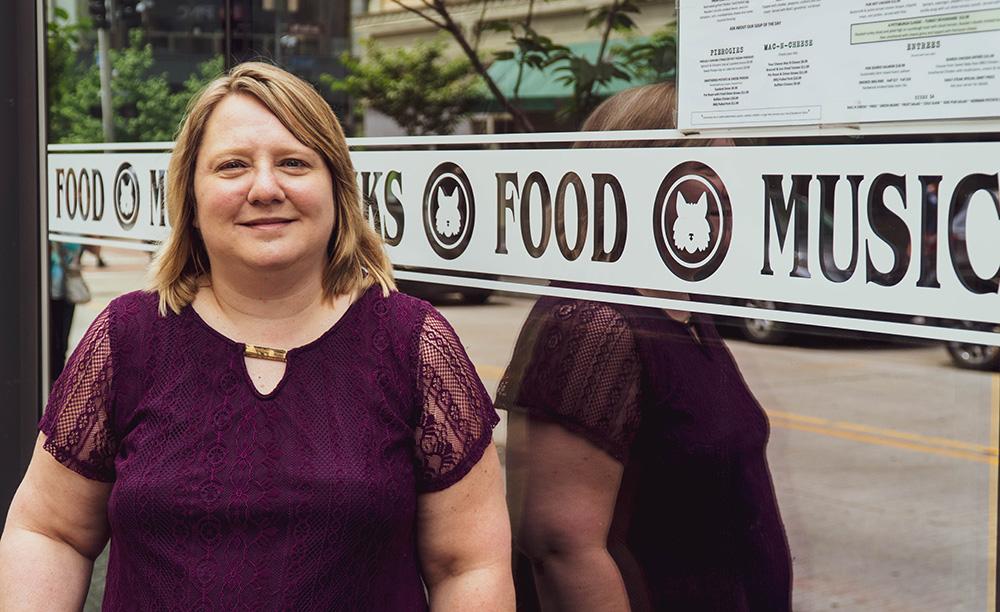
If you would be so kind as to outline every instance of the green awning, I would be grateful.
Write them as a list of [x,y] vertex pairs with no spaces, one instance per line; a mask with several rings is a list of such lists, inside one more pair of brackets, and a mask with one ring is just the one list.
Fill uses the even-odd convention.
[[[552,66],[540,70],[524,65],[518,95],[522,108],[526,111],[553,111],[567,98],[572,95],[572,87],[558,80],[567,73]],[[513,101],[514,89],[517,83],[519,67],[516,59],[495,61],[488,69],[489,74],[503,94]],[[595,41],[566,45],[575,53],[594,62],[600,47],[600,41]],[[616,80],[611,83],[598,89],[599,96],[607,97],[631,86],[626,80]],[[486,112],[497,112],[502,110],[500,104],[488,93],[488,101],[483,105]]]

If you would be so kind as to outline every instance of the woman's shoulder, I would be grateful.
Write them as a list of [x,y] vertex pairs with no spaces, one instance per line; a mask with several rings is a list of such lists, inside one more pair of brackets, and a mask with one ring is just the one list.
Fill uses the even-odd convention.
[[125,293],[115,298],[112,301],[124,306],[135,307],[147,307],[151,306],[157,309],[159,302],[159,294],[154,291],[144,289],[140,289]]
[[603,332],[627,326],[632,314],[627,306],[613,303],[552,296],[543,296],[538,299],[529,316],[532,319],[543,321],[549,326],[554,326],[582,331]]
[[123,294],[113,299],[108,306],[105,313],[113,331],[119,338],[137,338],[152,333],[155,328],[162,325],[169,325],[179,318],[170,311],[165,318],[159,315],[159,295],[156,291],[138,290]]
[[377,318],[383,318],[390,315],[399,322],[420,323],[427,317],[428,313],[436,312],[433,306],[424,300],[409,295],[394,289],[385,294],[380,286],[376,285],[367,290],[362,300]]
[[125,316],[131,319],[138,318],[154,318],[158,316],[159,296],[157,292],[146,290],[137,290],[120,295],[113,299],[108,306],[113,316]]
[[422,299],[394,290],[385,295],[376,285],[367,291],[363,299],[370,317],[380,326],[390,330],[402,341],[412,343],[421,338],[433,337],[437,339],[444,338],[454,338],[456,332],[445,316],[430,303]]
[[428,301],[418,298],[398,290],[390,290],[387,295],[383,295],[381,289],[377,287],[375,289],[379,297],[390,301],[396,304],[404,305],[415,308],[433,308]]

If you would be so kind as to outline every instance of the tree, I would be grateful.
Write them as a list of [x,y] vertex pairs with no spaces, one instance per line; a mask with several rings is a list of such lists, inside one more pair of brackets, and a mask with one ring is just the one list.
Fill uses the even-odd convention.
[[[600,29],[601,33],[597,54],[592,58],[540,35],[532,28],[530,11],[523,22],[489,22],[482,27],[494,31],[509,31],[516,50],[494,53],[497,60],[516,60],[519,65],[518,83],[525,65],[537,69],[552,68],[559,76],[556,80],[571,88],[571,95],[556,109],[556,117],[560,122],[578,126],[605,97],[601,92],[616,81],[624,81],[636,85],[673,80],[676,63],[676,29],[672,25],[646,38],[636,36],[638,27],[633,16],[640,15],[639,0],[612,0],[611,4],[590,9],[586,29]],[[611,37],[615,33],[627,37],[619,42],[613,42]],[[515,88],[515,99],[519,91]]]
[[69,15],[65,9],[57,6],[53,8],[53,19],[47,23],[47,90],[50,103],[48,107],[50,142],[63,142],[63,136],[71,131],[73,118],[59,111],[61,102],[69,99],[76,89],[78,83],[85,73],[79,64],[76,50],[82,41],[82,35],[92,28],[90,20],[85,19],[77,23],[68,23]]
[[611,52],[618,55],[622,58],[621,62],[633,76],[633,82],[640,84],[650,84],[662,82],[675,82],[677,67],[677,33],[676,24],[671,24],[666,27],[653,33],[648,39],[642,40],[629,39],[624,43],[611,45]]
[[[171,89],[165,73],[150,74],[153,61],[151,45],[142,43],[142,32],[137,29],[130,32],[130,45],[126,48],[109,52],[112,74],[111,84],[115,141],[124,142],[172,141],[181,122],[188,100],[208,81],[222,73],[222,56],[203,62],[180,90]],[[100,77],[96,58],[88,67],[78,63],[74,48],[79,42],[81,33],[90,28],[86,21],[69,27],[57,22],[49,27],[49,141],[55,143],[75,143],[102,142],[104,138],[100,116]],[[58,66],[54,73],[51,66]]]
[[[566,123],[579,124],[601,100],[600,89],[616,80],[628,80],[640,74],[644,77],[669,73],[672,68],[657,64],[637,66],[629,62],[642,61],[661,62],[672,51],[676,63],[676,33],[669,30],[643,41],[632,39],[612,46],[611,37],[613,33],[623,36],[634,35],[638,29],[633,16],[639,14],[638,0],[611,0],[611,4],[599,6],[591,10],[586,28],[601,28],[600,46],[596,58],[591,59],[538,33],[532,26],[534,0],[530,1],[525,18],[519,22],[501,21],[484,21],[477,32],[486,31],[509,32],[515,49],[494,53],[495,60],[515,60],[518,64],[518,78],[513,90],[513,100],[503,93],[489,74],[487,65],[480,57],[475,45],[467,37],[448,9],[447,0],[421,0],[418,4],[407,0],[392,0],[398,7],[415,14],[450,34],[469,59],[473,70],[481,76],[490,93],[511,116],[517,128],[528,133],[535,129],[523,110],[519,97],[519,82],[526,68],[542,69],[551,67],[560,74],[559,81],[570,86],[572,94],[557,111],[557,118]],[[483,0],[484,16],[490,0]]]
[[146,141],[171,141],[176,132],[187,101],[172,93],[165,73],[149,75],[153,62],[151,44],[142,44],[142,31],[138,29],[129,30],[130,45],[125,49],[109,51],[112,68],[111,86],[113,93],[115,141],[135,142]]
[[515,104],[505,96],[488,72],[487,67],[483,62],[474,46],[470,43],[463,30],[461,25],[456,22],[446,5],[446,0],[421,0],[419,5],[412,5],[404,0],[391,0],[397,6],[407,11],[414,13],[450,35],[459,46],[470,62],[473,69],[483,80],[488,90],[512,117],[515,123],[522,131],[529,132],[535,131],[530,120],[519,105]]
[[365,41],[366,56],[363,60],[345,52],[340,59],[350,74],[343,79],[336,79],[327,74],[321,75],[321,81],[329,85],[333,91],[346,92],[369,108],[376,110],[391,118],[410,135],[452,133],[459,122],[484,100],[482,86],[466,58],[444,59],[445,41],[438,37],[431,42],[419,41],[411,48],[384,49],[373,40]]

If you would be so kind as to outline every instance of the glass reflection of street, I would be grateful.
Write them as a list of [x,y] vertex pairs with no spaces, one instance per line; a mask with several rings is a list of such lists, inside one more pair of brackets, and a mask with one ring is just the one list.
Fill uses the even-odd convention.
[[[991,483],[996,483],[997,447],[989,432],[996,431],[997,375],[955,369],[938,342],[895,342],[814,338],[783,345],[757,345],[734,339],[728,342],[746,380],[771,419],[769,459],[794,559],[794,609],[799,612],[834,609],[939,611],[986,609],[988,574],[993,571],[982,548],[991,522]],[[484,306],[442,305],[441,309],[469,344],[469,351],[489,390],[495,391],[520,326],[534,300],[500,294]]]

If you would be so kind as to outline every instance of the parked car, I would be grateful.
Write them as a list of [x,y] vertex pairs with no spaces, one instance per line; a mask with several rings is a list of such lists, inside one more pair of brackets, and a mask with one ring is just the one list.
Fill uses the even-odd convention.
[[[717,315],[714,320],[721,331],[729,331],[748,341],[761,344],[779,344],[788,340],[791,335],[812,330],[813,328],[799,324],[795,324],[763,318],[750,318],[722,315]],[[711,297],[702,297],[701,299],[714,303],[742,306],[766,310],[778,310],[783,308],[777,303],[769,300]]]
[[[815,325],[777,321],[766,318],[754,318],[720,315],[715,317],[717,325],[720,329],[730,329],[744,339],[758,344],[777,344],[796,341],[797,337],[808,335],[853,339],[886,340],[893,338],[890,334]],[[749,307],[765,311],[769,310],[798,312],[848,317],[859,316],[868,319],[878,319],[887,321],[912,322],[913,318],[909,316],[874,312],[860,313],[828,307],[803,306],[758,299],[723,298],[719,297],[707,298],[700,298],[716,303]]]
[[[958,342],[948,342],[945,346],[947,352],[954,364],[961,368],[979,370],[995,370],[1000,369],[1000,346],[995,346]],[[980,324],[967,322],[963,325],[969,329],[977,329],[996,332],[1000,332],[1000,325],[992,324]]]
[[426,282],[397,279],[396,283],[400,292],[432,302],[437,302],[451,295],[458,294],[465,303],[472,304],[484,304],[494,292],[494,290],[471,287],[463,287]]
[[[725,317],[718,317],[719,324],[734,330],[743,338],[752,342],[766,344],[777,344],[786,341],[792,333],[800,333],[809,329],[805,326],[764,319]],[[1000,346],[996,346],[953,341],[945,342],[945,348],[953,363],[960,368],[976,370],[1000,370]],[[764,300],[741,300],[730,303],[765,309],[776,309],[776,303]],[[976,329],[1000,333],[1000,325],[965,322],[963,326],[968,329]],[[821,333],[830,333],[830,329]]]
[[[777,344],[786,340],[794,327],[792,324],[763,318],[733,318],[725,323],[733,328],[745,339],[752,342],[764,344]],[[750,300],[735,302],[743,306],[772,310],[776,309],[776,305],[773,301],[763,300]]]

